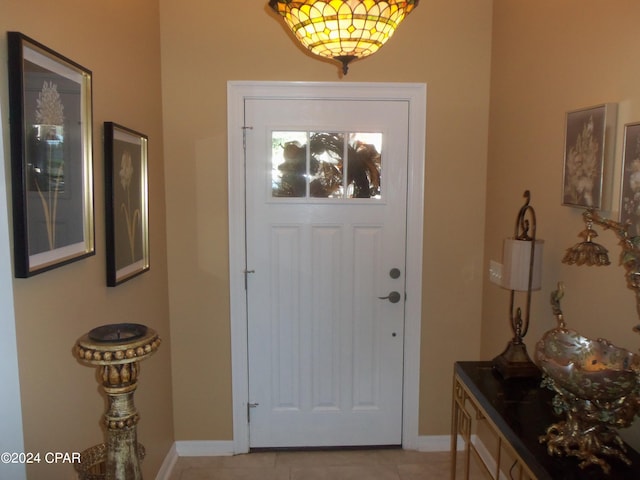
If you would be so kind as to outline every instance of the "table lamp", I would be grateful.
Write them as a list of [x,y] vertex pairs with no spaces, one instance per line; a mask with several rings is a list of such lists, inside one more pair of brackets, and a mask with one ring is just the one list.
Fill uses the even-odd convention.
[[[492,364],[494,368],[504,379],[536,377],[540,375],[539,369],[531,360],[528,354],[523,340],[529,328],[530,318],[531,292],[541,288],[541,272],[543,247],[544,241],[536,238],[536,217],[534,209],[530,204],[531,193],[527,190],[523,193],[526,199],[517,216],[513,238],[509,238],[504,240],[502,287],[510,290],[510,323],[513,336],[503,353],[493,359]],[[514,309],[516,292],[522,292],[526,294],[526,304],[524,313],[520,307]]]

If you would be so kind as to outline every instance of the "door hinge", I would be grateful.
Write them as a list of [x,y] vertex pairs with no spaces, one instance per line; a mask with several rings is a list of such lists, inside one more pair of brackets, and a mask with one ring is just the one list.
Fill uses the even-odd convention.
[[243,149],[247,150],[246,149],[246,132],[247,130],[251,130],[254,128],[250,126],[242,126],[243,136]]
[[260,405],[258,404],[260,403],[248,403],[247,406],[247,422],[250,423],[250,410],[251,408],[255,408]]
[[246,268],[243,272],[244,274],[245,292],[248,288],[248,275],[256,272],[254,271],[256,270],[248,270]]

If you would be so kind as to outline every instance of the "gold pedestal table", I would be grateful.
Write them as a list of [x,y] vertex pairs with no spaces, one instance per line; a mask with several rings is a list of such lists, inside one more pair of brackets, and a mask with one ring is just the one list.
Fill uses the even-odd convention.
[[104,417],[104,424],[106,432],[106,442],[90,448],[81,453],[81,462],[75,466],[82,480],[142,480],[140,462],[144,455],[144,447],[137,442],[137,426],[139,415],[134,403],[134,395],[140,370],[140,362],[156,352],[161,342],[157,333],[152,329],[140,324],[121,323],[97,327],[78,339],[74,347],[74,355],[84,365],[97,367],[103,388],[108,400],[108,407]]

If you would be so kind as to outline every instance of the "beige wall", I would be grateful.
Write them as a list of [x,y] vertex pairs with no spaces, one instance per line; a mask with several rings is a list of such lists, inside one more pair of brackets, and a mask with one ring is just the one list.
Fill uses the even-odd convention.
[[[1,61],[0,90],[4,126],[8,127],[8,111],[5,30],[19,30],[93,71],[94,169],[96,256],[26,279],[14,279],[14,289],[18,354],[26,451],[43,453],[51,451],[70,452],[83,450],[102,441],[101,422],[106,400],[99,393],[94,369],[80,365],[71,354],[76,338],[98,325],[119,322],[140,322],[155,328],[165,341],[157,354],[144,362],[136,400],[142,419],[139,428],[139,440],[146,446],[148,455],[143,464],[144,478],[154,478],[173,441],[169,328],[166,256],[164,179],[162,139],[158,2],[154,0],[127,2],[119,0],[99,4],[92,2],[23,0],[19,2],[0,0],[0,57]],[[116,288],[107,288],[105,280],[105,233],[102,125],[104,121],[115,121],[149,135],[151,271]],[[27,468],[28,478],[69,479],[73,470],[69,465],[49,465],[42,463]],[[8,162],[9,140],[5,128],[5,155]]]
[[[502,239],[511,234],[524,189],[531,189],[538,218],[538,234],[546,240],[543,291],[534,293],[529,348],[553,323],[547,297],[559,279],[568,286],[563,306],[569,325],[592,337],[602,336],[636,351],[639,338],[630,329],[639,321],[620,266],[603,269],[570,267],[559,264],[565,249],[576,241],[582,224],[578,210],[560,206],[565,111],[608,101],[619,103],[616,161],[620,160],[623,123],[640,120],[640,66],[633,62],[639,42],[634,22],[640,12],[636,0],[580,0],[526,2],[475,0],[421,2],[390,43],[372,58],[352,64],[349,76],[340,80],[337,67],[301,52],[262,1],[252,8],[235,1],[225,7],[229,20],[221,21],[214,2],[154,0],[81,5],[65,0],[56,3],[0,0],[2,30],[20,30],[93,70],[96,239],[97,256],[34,277],[14,281],[22,401],[26,449],[32,451],[79,451],[102,440],[99,425],[105,401],[98,395],[94,372],[74,361],[70,350],[77,337],[98,324],[132,320],[150,325],[168,340],[170,311],[173,362],[166,341],[157,355],[145,362],[136,401],[141,413],[140,438],[150,453],[144,464],[145,476],[154,476],[172,441],[172,393],[176,440],[228,440],[232,439],[228,263],[226,82],[230,80],[262,80],[426,82],[428,91],[420,421],[420,435],[448,434],[452,362],[461,359],[491,358],[501,352],[509,338],[507,323],[508,293],[485,281],[489,259],[500,260]],[[150,135],[152,270],[140,277],[112,290],[104,286],[104,216],[101,125],[110,119]],[[68,478],[68,467],[29,467],[29,477]],[[601,232],[601,240],[617,259],[618,246],[611,233]],[[5,127],[9,123],[5,74],[0,77]],[[6,38],[0,38],[1,64],[6,65]],[[165,244],[165,174],[167,239]],[[163,257],[168,250],[169,274]]]
[[[555,326],[548,297],[559,281],[565,282],[566,292],[562,307],[569,326],[590,337],[603,337],[635,352],[640,344],[640,337],[631,330],[638,322],[633,293],[626,287],[623,268],[617,265],[620,251],[613,233],[600,230],[598,240],[609,249],[613,266],[605,268],[567,266],[560,263],[565,250],[580,240],[577,235],[584,227],[579,209],[560,206],[561,196],[565,113],[570,110],[615,101],[619,106],[615,161],[621,162],[622,125],[640,120],[640,65],[635,60],[640,42],[636,21],[640,13],[640,4],[633,0],[580,0],[521,2],[495,0],[494,7],[493,52],[485,260],[485,271],[490,259],[501,260],[502,238],[512,235],[516,216],[523,200],[523,190],[530,189],[538,220],[538,235],[545,239],[542,291],[533,294],[531,329],[526,339],[530,353],[543,332]],[[503,351],[508,339],[508,292],[486,282],[483,295],[482,356],[488,359]],[[637,449],[640,444],[637,424],[629,433]]]
[[448,434],[452,364],[456,359],[476,359],[479,355],[484,215],[492,6],[491,0],[425,1],[407,18],[392,41],[373,57],[352,64],[347,78],[339,79],[337,66],[307,56],[284,30],[279,19],[268,11],[266,2],[227,2],[223,19],[216,2],[161,0],[162,64],[170,301],[173,357],[174,407],[176,440],[232,440],[232,424],[228,260],[226,86],[228,80],[427,82],[427,133],[420,420],[420,435]]

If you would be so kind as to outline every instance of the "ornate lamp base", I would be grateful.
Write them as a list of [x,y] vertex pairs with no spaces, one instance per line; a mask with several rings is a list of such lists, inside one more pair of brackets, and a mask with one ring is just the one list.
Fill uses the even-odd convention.
[[536,378],[541,376],[539,368],[532,362],[527,353],[525,344],[521,342],[516,342],[512,340],[502,354],[494,358],[492,362],[493,367],[504,379],[519,378]]
[[85,365],[97,367],[102,388],[108,399],[108,409],[104,415],[104,423],[106,431],[106,442],[88,449],[81,453],[81,465],[78,470],[81,480],[142,480],[140,462],[145,454],[144,447],[137,442],[137,427],[139,415],[134,403],[134,395],[140,370],[140,362],[156,352],[161,342],[155,331],[142,325],[132,324],[115,324],[96,328],[76,341],[74,352],[76,358]]

